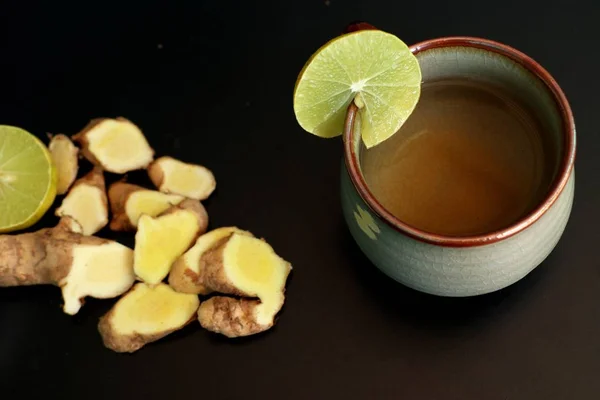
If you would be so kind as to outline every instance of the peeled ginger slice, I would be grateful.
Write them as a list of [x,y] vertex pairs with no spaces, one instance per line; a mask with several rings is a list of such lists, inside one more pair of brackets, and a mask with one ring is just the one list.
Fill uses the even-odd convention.
[[78,172],[78,149],[66,135],[59,134],[52,137],[48,146],[53,162],[57,169],[58,180],[57,183],[57,194],[62,195],[66,193],[75,180]]
[[221,227],[208,232],[200,236],[192,248],[191,248],[175,261],[169,275],[169,282],[170,286],[179,292],[205,295],[211,292],[201,282],[201,277],[202,273],[200,260],[203,254],[214,246],[220,241],[235,232],[236,233],[252,236],[251,232],[243,231],[236,227]]
[[200,227],[197,215],[189,210],[180,209],[155,218],[142,214],[138,224],[138,230],[135,236],[134,261],[134,272],[140,279],[149,284],[156,284],[160,282],[167,276],[174,261],[189,248],[198,235]]
[[[246,299],[236,299],[224,297],[213,297],[201,305],[198,314],[199,323],[206,329],[232,337],[249,335],[266,330],[273,326],[276,315],[282,307],[285,299],[284,293],[287,278],[292,268],[289,263],[277,255],[268,243],[258,238],[233,232],[229,238],[224,240],[202,256],[200,261],[202,270],[201,281],[204,286],[215,292],[243,297]],[[236,321],[240,321],[239,327],[235,328]]]
[[133,285],[135,278],[133,271],[133,251],[117,242],[108,242],[100,245],[94,245],[78,244],[73,246],[72,253],[72,265],[69,273],[63,281],[58,284],[62,287],[62,292],[65,303],[63,309],[66,314],[75,315],[81,307],[83,299],[88,296],[101,299],[117,297],[125,292]]
[[199,200],[203,200],[209,197],[216,188],[216,182],[213,173],[208,169],[202,166],[183,162],[170,157],[160,157],[151,164],[148,168],[148,175],[156,187],[162,192],[182,195],[188,198]]
[[146,168],[153,161],[154,153],[142,132],[136,125],[124,118],[110,119],[94,119],[79,133],[72,138],[82,146],[82,154],[91,162],[109,172],[122,174],[134,170]]
[[63,217],[68,216],[77,221],[82,228],[83,235],[92,235],[102,229],[108,222],[108,203],[105,188],[105,183],[102,171],[98,168],[94,168],[90,173],[75,182],[72,188],[62,201],[61,205],[55,212],[56,216]]
[[193,320],[200,302],[196,295],[177,293],[167,285],[162,283],[152,287],[143,283],[137,283],[134,288],[120,299],[108,313],[101,318],[98,327],[105,346],[117,352],[134,352],[147,344],[158,340],[182,328]]

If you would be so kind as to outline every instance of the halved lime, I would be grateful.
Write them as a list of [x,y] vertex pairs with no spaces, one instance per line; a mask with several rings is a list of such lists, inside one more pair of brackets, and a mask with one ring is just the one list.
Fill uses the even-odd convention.
[[45,145],[36,137],[23,129],[11,126],[0,125],[0,233],[8,232],[26,228],[32,225],[41,218],[52,204],[56,196],[57,174],[49,152]]
[[321,137],[332,137],[341,135],[347,108],[353,99],[360,109],[362,139],[368,148],[375,146],[393,135],[402,125],[414,110],[420,95],[421,81],[421,71],[417,60],[406,44],[394,35],[378,30],[362,30],[340,36],[330,41],[319,49],[306,64],[298,77],[294,93],[294,109],[298,123],[307,131]]

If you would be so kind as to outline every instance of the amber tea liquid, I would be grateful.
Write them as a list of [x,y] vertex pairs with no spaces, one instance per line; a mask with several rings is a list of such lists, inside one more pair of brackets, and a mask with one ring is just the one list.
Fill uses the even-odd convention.
[[403,222],[427,232],[453,236],[467,236],[487,233],[507,227],[529,213],[545,194],[551,181],[541,127],[532,115],[506,92],[486,83],[463,80],[445,80],[423,85],[419,103],[407,122],[393,137],[373,148],[362,152],[361,157],[362,171],[369,188],[377,200],[390,212]]

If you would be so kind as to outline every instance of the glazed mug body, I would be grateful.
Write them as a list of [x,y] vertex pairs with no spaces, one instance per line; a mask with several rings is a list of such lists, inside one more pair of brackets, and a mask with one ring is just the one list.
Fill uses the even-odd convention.
[[422,231],[399,220],[385,209],[372,194],[366,184],[361,170],[360,155],[365,148],[355,130],[357,108],[352,103],[348,110],[344,132],[344,158],[341,175],[341,197],[343,214],[352,237],[371,262],[388,276],[405,285],[420,291],[441,296],[471,296],[493,292],[517,282],[539,265],[553,250],[561,237],[569,218],[573,201],[575,181],[574,165],[576,142],[575,126],[568,102],[559,86],[546,70],[526,55],[505,45],[484,39],[465,37],[454,37],[430,40],[410,47],[420,64],[424,82],[442,79],[471,78],[482,79],[511,88],[534,111],[545,126],[544,134],[549,136],[558,150],[552,183],[547,194],[534,210],[516,223],[502,230],[472,237],[450,237]]

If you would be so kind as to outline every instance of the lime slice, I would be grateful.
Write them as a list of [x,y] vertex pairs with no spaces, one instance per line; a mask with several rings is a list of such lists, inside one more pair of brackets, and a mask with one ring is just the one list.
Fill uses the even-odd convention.
[[337,37],[320,48],[305,65],[298,78],[294,93],[294,109],[297,120],[303,129],[318,136],[327,138],[341,135],[347,108],[353,99],[360,109],[362,139],[368,148],[375,146],[393,135],[402,125],[414,110],[420,95],[421,73],[417,59],[411,52],[407,45],[394,35],[378,30],[361,30]]
[[56,196],[57,174],[49,152],[44,144],[36,137],[24,130],[16,127],[0,125],[0,232],[8,232],[26,228],[32,225],[41,218],[52,204]]

